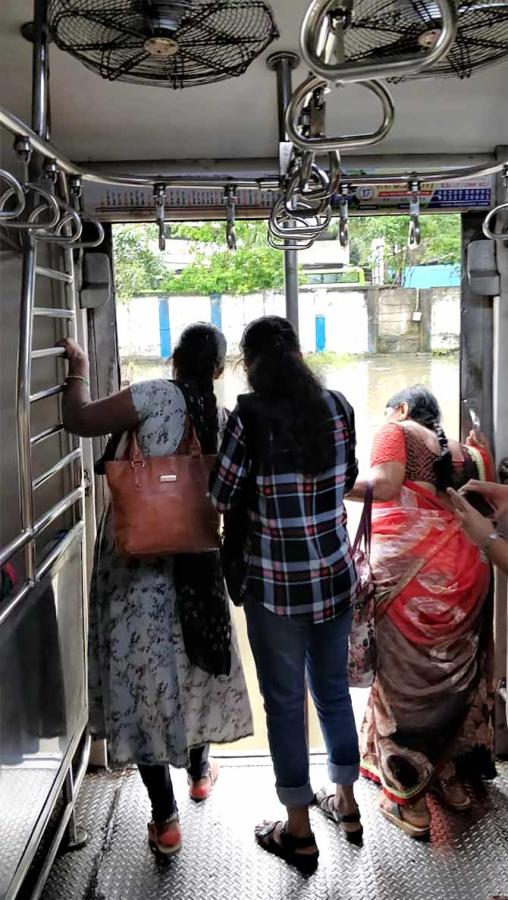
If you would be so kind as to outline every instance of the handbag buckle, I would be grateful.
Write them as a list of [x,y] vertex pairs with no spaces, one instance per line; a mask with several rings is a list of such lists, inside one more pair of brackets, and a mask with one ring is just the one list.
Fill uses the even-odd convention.
[[136,460],[132,459],[130,461],[131,466],[133,469],[138,466],[145,468],[146,466],[146,462],[144,459],[140,460]]

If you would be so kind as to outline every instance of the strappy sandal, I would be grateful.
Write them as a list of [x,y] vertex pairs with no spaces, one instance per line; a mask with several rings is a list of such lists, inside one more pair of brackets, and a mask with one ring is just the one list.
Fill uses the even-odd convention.
[[[326,789],[321,789],[315,796],[315,803],[325,816],[335,823],[341,826],[348,842],[358,846],[363,845],[363,827],[361,823],[360,811],[345,815],[341,814],[335,805],[335,795],[328,795]],[[355,828],[348,828],[349,825],[355,825]]]
[[391,801],[390,807],[386,807],[380,804],[379,808],[382,815],[389,821],[411,837],[417,840],[428,840],[430,836],[430,823],[425,826],[418,826],[403,818],[401,808],[397,803]]
[[[287,830],[287,823],[276,822],[264,822],[263,824],[255,827],[255,837],[260,847],[266,851],[282,859],[289,864],[294,866],[304,874],[311,874],[317,869],[319,854],[319,850],[309,854],[299,853],[298,850],[304,850],[316,845],[315,838],[313,832],[307,837],[301,838],[291,835]],[[282,824],[282,828],[279,833],[280,843],[276,839],[275,834],[277,827]]]
[[199,779],[193,779],[188,775],[189,793],[190,798],[197,803],[202,802],[208,798],[219,776],[219,767],[217,762],[211,760],[206,775]]

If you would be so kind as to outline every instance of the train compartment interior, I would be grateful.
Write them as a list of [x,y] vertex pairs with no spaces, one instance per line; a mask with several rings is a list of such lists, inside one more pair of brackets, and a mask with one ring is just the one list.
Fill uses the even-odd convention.
[[[341,329],[338,306],[328,320],[319,302],[353,304],[353,286],[333,283],[338,267],[304,256],[333,238],[332,259],[346,260],[357,283],[354,303],[365,303],[364,337],[355,317],[347,338],[366,356],[379,336],[367,315],[380,290],[349,251],[355,226],[364,217],[405,216],[408,248],[418,253],[428,215],[461,216],[460,288],[457,275],[457,390],[443,383],[463,438],[471,426],[471,408],[494,449],[498,481],[508,483],[508,6],[506,0],[164,0],[4,0],[0,5],[0,668],[0,900],[74,900],[316,898],[479,900],[508,896],[508,590],[506,578],[496,575],[494,604],[497,778],[476,794],[466,818],[445,811],[432,800],[433,824],[430,844],[411,842],[379,817],[375,785],[363,781],[359,789],[366,831],[363,850],[351,847],[328,821],[314,822],[323,857],[317,874],[308,880],[256,848],[251,829],[274,806],[272,772],[265,737],[221,751],[222,780],[209,803],[198,807],[185,802],[185,775],[174,776],[186,841],[182,853],[167,865],[150,854],[146,839],[148,803],[136,770],[109,771],[105,745],[88,734],[87,666],[88,594],[98,524],[107,503],[103,479],[93,472],[106,440],[75,438],[63,429],[61,404],[67,366],[59,340],[71,336],[88,349],[92,398],[104,397],[121,387],[123,320],[113,266],[119,225],[153,225],[155,253],[168,254],[172,230],[183,223],[220,223],[221,244],[230,255],[242,247],[240,223],[264,223],[266,244],[283,260],[284,284],[277,301],[313,355],[326,352],[331,328]],[[431,314],[416,287],[416,306],[408,313],[418,359],[431,355]],[[162,349],[170,347],[169,297],[148,287],[135,301],[155,304]],[[191,304],[221,323],[221,293],[208,291],[204,305],[184,296],[181,307],[192,319]],[[265,299],[261,288],[252,300],[245,295],[230,332],[255,316]],[[324,779],[324,751],[310,738],[313,783]],[[438,359],[434,379],[451,377]],[[366,694],[354,699],[360,722]],[[239,382],[232,366],[230,403]],[[308,258],[307,282],[303,287],[301,262]],[[388,341],[383,364],[393,366]]]

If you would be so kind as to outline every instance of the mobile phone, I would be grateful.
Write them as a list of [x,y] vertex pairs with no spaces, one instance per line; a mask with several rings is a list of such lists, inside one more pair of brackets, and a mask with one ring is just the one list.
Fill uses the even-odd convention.
[[466,491],[463,495],[467,502],[478,512],[485,517],[491,519],[495,519],[496,514],[494,509],[488,502],[483,495],[473,491]]
[[479,434],[481,431],[481,423],[478,411],[479,405],[475,399],[471,398],[466,398],[462,403],[466,416],[470,421],[475,434]]

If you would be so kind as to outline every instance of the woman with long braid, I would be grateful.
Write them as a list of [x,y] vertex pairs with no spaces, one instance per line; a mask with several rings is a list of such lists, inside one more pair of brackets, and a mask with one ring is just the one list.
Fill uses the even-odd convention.
[[348,499],[363,499],[368,481],[373,485],[372,563],[375,586],[378,667],[360,737],[361,773],[381,785],[380,809],[384,817],[414,838],[428,838],[432,821],[425,797],[430,790],[447,806],[457,812],[468,810],[471,803],[462,781],[494,777],[492,720],[493,688],[491,666],[492,641],[491,572],[486,559],[461,531],[446,489],[463,487],[471,477],[483,480],[493,478],[491,458],[484,440],[471,433],[465,446],[448,439],[442,427],[440,409],[434,396],[420,384],[396,394],[386,405],[386,422],[374,439],[369,478],[357,481]]
[[[152,805],[152,820],[148,826],[149,843],[165,856],[180,850],[181,836],[169,765],[187,768],[190,797],[197,802],[206,799],[217,776],[217,767],[208,757],[209,744],[235,741],[252,733],[251,713],[217,553],[212,553],[145,560],[123,557],[116,550],[108,509],[99,528],[91,586],[89,658],[90,725],[92,733],[107,740],[110,765],[137,764]],[[191,418],[204,453],[217,453],[220,423],[213,383],[223,372],[227,341],[218,330],[207,324],[196,324],[185,330],[172,357],[175,381],[155,380],[135,384],[105,399],[91,402],[88,385],[88,361],[82,349],[71,340],[63,341],[70,367],[63,399],[63,422],[68,431],[84,436],[116,434],[116,458],[122,455],[121,433],[135,430],[144,456],[167,456],[175,453],[183,437],[187,416]]]

